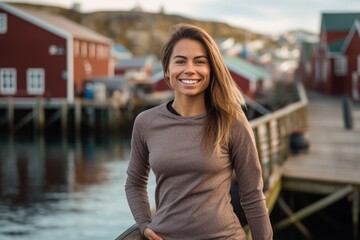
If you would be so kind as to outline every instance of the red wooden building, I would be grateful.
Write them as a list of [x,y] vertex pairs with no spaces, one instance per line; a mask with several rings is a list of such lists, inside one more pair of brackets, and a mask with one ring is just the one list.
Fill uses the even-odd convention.
[[28,9],[18,8],[0,1],[0,98],[8,97],[23,98],[33,98],[39,96],[51,99],[66,99],[70,103],[81,92],[84,80],[91,77],[103,76],[112,76],[114,72],[114,65],[110,53],[112,46],[111,40],[91,30],[62,17]]
[[343,46],[342,45],[342,49],[347,59],[348,70],[346,73],[346,80],[344,86],[344,91],[356,101],[360,101],[360,85],[359,81],[360,75],[360,20],[356,20],[353,25],[347,37]]
[[322,13],[321,20],[320,39],[319,43],[311,46],[303,44],[302,55],[299,65],[300,66],[299,73],[302,79],[307,87],[322,92],[333,95],[347,95],[352,97],[356,101],[360,101],[359,94],[360,56],[360,44],[359,29],[360,13]]

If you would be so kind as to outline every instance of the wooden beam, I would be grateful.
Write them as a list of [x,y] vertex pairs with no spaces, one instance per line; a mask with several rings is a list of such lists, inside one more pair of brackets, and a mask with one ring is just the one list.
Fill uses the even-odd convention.
[[330,194],[340,189],[344,186],[344,184],[334,183],[321,181],[321,182],[317,181],[302,179],[295,179],[291,178],[283,177],[283,182],[282,184],[283,190],[295,191],[299,192],[315,194]]
[[[306,226],[302,224],[299,220],[296,220],[294,223],[295,225],[304,236],[308,239],[312,239],[313,237],[311,233],[306,227]],[[294,215],[294,213],[291,209],[286,203],[284,199],[281,197],[279,197],[277,202],[280,208],[290,217]]]
[[349,185],[349,186],[344,187],[339,190],[308,206],[300,210],[288,218],[281,221],[274,226],[274,231],[279,231],[300,220],[311,215],[320,210],[334,203],[353,192],[353,187]]
[[352,213],[353,231],[353,238],[354,240],[359,239],[359,207],[360,203],[359,192],[359,188],[357,187],[358,188],[354,188],[354,190],[352,198]]

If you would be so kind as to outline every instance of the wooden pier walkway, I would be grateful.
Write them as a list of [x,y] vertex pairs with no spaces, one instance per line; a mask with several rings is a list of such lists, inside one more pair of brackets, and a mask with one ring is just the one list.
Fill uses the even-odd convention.
[[360,106],[353,106],[352,110],[353,120],[353,129],[345,129],[344,125],[341,99],[327,97],[317,94],[309,94],[308,127],[308,138],[310,142],[310,147],[308,153],[294,156],[288,159],[284,166],[283,178],[295,178],[311,180],[331,182],[335,183],[360,185]]
[[360,106],[352,104],[352,119],[353,125],[352,129],[346,129],[344,121],[343,100],[342,98],[331,97],[312,92],[308,92],[309,103],[308,108],[308,138],[310,143],[310,147],[307,153],[292,156],[284,163],[282,175],[282,185],[283,189],[292,190],[310,193],[325,194],[324,198],[299,212],[291,214],[289,218],[277,224],[275,228],[280,229],[285,227],[292,223],[299,222],[300,219],[310,215],[326,207],[347,196],[352,201],[353,231],[354,240],[359,236],[359,215],[360,167]]

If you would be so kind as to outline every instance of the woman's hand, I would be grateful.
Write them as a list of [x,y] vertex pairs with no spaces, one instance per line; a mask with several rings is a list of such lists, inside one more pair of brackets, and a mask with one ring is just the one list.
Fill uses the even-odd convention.
[[154,231],[149,228],[146,228],[144,231],[144,235],[146,239],[151,240],[164,240],[159,236],[154,232]]

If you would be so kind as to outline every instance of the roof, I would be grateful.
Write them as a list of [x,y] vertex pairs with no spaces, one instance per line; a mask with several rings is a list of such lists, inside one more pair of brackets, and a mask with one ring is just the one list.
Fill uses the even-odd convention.
[[240,58],[239,57],[223,56],[224,61],[228,68],[230,70],[238,74],[247,78],[252,81],[256,81],[263,78],[267,76],[268,74],[266,70],[258,66]]
[[[94,31],[79,24],[69,20],[61,16],[27,8],[23,8],[15,7],[9,4],[3,3],[0,2],[0,7],[4,8],[5,10],[10,12],[16,16],[50,31],[58,33],[65,33],[69,34],[74,37],[84,39],[102,42],[108,43],[112,43],[112,40]],[[65,34],[58,34],[63,36]]]
[[156,57],[154,55],[151,55],[147,56],[142,56],[119,60],[116,65],[116,68],[141,68],[145,66],[150,62],[154,62],[156,61]]
[[132,57],[133,56],[131,52],[121,44],[117,43],[113,45],[112,51],[115,57],[119,59],[128,58]]
[[360,13],[322,13],[322,25],[328,33],[329,32],[333,32],[346,31],[350,30],[355,20],[358,19],[360,20]]
[[343,45],[342,45],[341,49],[344,53],[346,51],[351,41],[356,33],[358,33],[358,34],[360,38],[360,20],[355,20],[355,21],[352,28],[351,29],[345,40]]
[[329,43],[328,46],[329,52],[339,52],[341,51],[341,47],[342,47],[345,41],[345,38],[341,38],[343,39],[336,40]]

